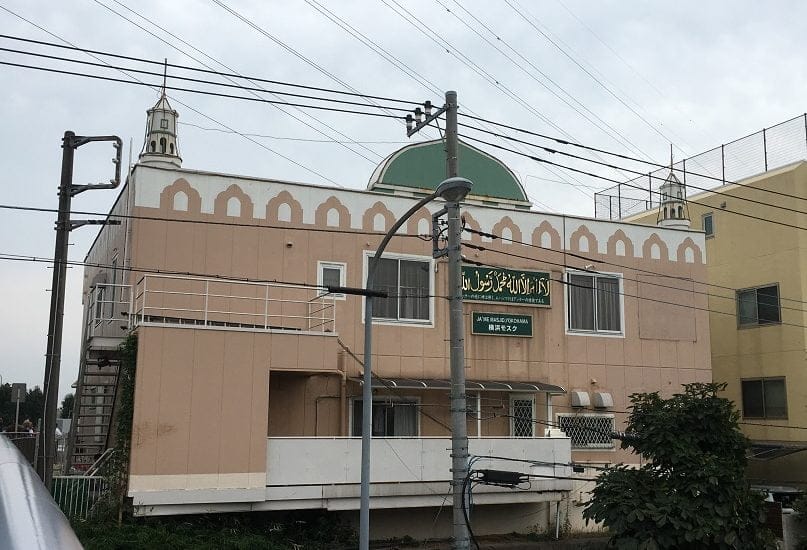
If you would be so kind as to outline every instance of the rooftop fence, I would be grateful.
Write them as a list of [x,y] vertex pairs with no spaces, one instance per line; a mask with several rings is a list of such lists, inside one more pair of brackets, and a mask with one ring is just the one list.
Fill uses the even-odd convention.
[[[794,118],[673,164],[673,170],[678,179],[687,185],[689,196],[705,190],[709,190],[745,179],[807,158],[807,113]],[[595,194],[595,218],[617,220],[659,208],[659,188],[671,170],[665,167],[604,190]]]

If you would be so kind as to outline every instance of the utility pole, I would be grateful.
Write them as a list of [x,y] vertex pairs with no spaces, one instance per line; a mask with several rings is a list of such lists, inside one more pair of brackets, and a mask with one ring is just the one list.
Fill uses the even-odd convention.
[[[56,421],[58,402],[66,279],[69,237],[71,230],[84,225],[119,225],[121,220],[89,220],[71,221],[70,216],[72,197],[84,191],[94,189],[111,189],[119,186],[122,146],[122,140],[116,136],[77,136],[71,131],[65,131],[62,145],[63,153],[56,231],[51,298],[43,390],[45,398],[42,428],[40,432],[42,452],[37,459],[37,472],[49,491],[52,483],[53,465],[56,453],[55,438]],[[116,151],[116,157],[112,159],[115,166],[115,178],[108,184],[73,185],[72,181],[75,151],[78,147],[92,141],[112,141]]]
[[[451,380],[450,403],[452,434],[452,446],[451,450],[452,464],[453,524],[453,550],[466,550],[470,548],[469,531],[465,519],[465,496],[463,490],[469,466],[467,427],[466,416],[467,412],[465,378],[464,329],[461,263],[461,238],[462,228],[459,202],[464,196],[457,198],[446,197],[447,202],[444,211],[448,219],[448,245],[445,251],[435,250],[435,256],[448,255],[448,282],[450,333],[450,364]],[[458,103],[456,91],[447,91],[445,95],[445,105],[433,115],[429,112],[431,105],[426,103],[426,119],[421,122],[419,108],[414,112],[418,123],[412,127],[411,115],[407,116],[408,136],[414,134],[444,112],[446,116],[445,142],[446,146],[446,175],[449,180],[458,176],[458,141],[457,118]]]

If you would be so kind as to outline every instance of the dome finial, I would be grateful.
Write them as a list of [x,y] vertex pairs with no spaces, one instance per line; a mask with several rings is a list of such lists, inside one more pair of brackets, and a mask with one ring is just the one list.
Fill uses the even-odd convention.
[[166,94],[167,72],[167,58],[164,58],[164,75],[162,87],[162,92],[161,96],[166,98]]
[[167,58],[165,58],[163,80],[160,98],[154,106],[147,111],[147,122],[145,139],[143,148],[139,156],[139,162],[143,164],[166,165],[174,167],[181,167],[182,160],[179,151],[177,139],[177,125],[178,113],[171,107],[166,94],[167,84]]

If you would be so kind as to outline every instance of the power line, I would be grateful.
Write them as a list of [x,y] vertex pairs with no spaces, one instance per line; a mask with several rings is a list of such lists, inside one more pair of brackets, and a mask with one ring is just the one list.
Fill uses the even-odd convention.
[[[531,19],[526,17],[510,0],[503,0],[506,4],[565,56],[569,59],[600,86],[636,116],[657,134],[670,144],[674,142],[645,118],[594,75],[589,71],[569,53],[554,40],[538,27]],[[679,150],[683,152],[682,148],[676,145]]]
[[[614,165],[565,152],[511,137],[489,132],[483,129],[463,124],[462,126],[493,135],[505,139],[528,145],[542,150],[550,154],[557,154],[578,160],[612,168],[617,168]],[[761,205],[807,215],[807,211],[800,210],[774,204],[717,190],[713,188],[706,188],[697,186],[690,184],[686,184],[686,186],[694,189],[713,193],[717,195],[726,196],[736,199]],[[618,169],[640,176],[663,181],[666,181],[666,178],[622,167]],[[801,198],[794,195],[790,195],[790,197]],[[628,185],[626,182],[621,185]],[[658,190],[656,193],[661,194]]]
[[[555,142],[560,144],[604,154],[625,160],[644,164],[662,169],[668,169],[670,166],[637,158],[607,150],[574,142],[554,136],[548,135],[476,116],[461,113],[460,116],[530,135]],[[687,170],[685,173],[698,177],[718,182],[724,185],[743,185],[744,187],[794,199],[807,200],[807,197],[791,194],[738,182],[702,173]],[[495,133],[459,122],[459,126],[484,132],[519,143],[525,143],[538,147],[542,146],[506,136],[499,136]],[[689,186],[706,191],[714,192],[714,189],[703,189],[686,184]],[[639,172],[634,172],[644,177],[650,174]],[[621,182],[615,182],[624,185],[629,184]],[[655,176],[654,179],[664,179]],[[606,179],[613,183],[615,180]],[[640,188],[644,191],[648,189]]]
[[[519,152],[509,148],[466,135],[460,134],[461,137],[499,149],[501,149],[530,159],[536,162],[551,165],[566,170],[611,182],[620,184],[624,186],[640,190],[644,192],[649,190],[639,186],[619,181],[590,172],[544,159],[524,153]],[[781,221],[775,220],[740,212],[726,208],[721,208],[721,211],[731,213],[751,219],[801,230],[807,230],[807,228]],[[725,194],[730,197],[735,198],[739,198],[737,196],[712,190],[707,190],[717,194]],[[661,191],[654,191],[650,189],[650,194],[662,195]],[[767,205],[776,208],[775,205],[769,204]]]
[[[736,292],[735,288],[667,274],[599,259],[569,251],[556,250],[498,235],[481,231],[466,227],[465,231],[493,239],[497,239],[597,263],[601,263],[648,274],[719,288]],[[129,219],[222,226],[276,229],[289,229],[289,226],[212,220],[203,220],[183,219],[160,216],[134,215],[72,210],[71,214],[94,216],[105,216],[111,219]],[[379,232],[354,229],[349,230],[336,228],[305,227],[298,229],[314,232],[368,235],[380,235]],[[0,209],[16,211],[22,211],[46,213],[57,213],[56,209],[50,208],[5,204],[0,204]],[[675,290],[685,290],[680,288],[659,283],[634,279],[626,279],[633,281]],[[416,235],[405,233],[398,233],[396,237],[418,238],[422,240],[431,239],[431,235]],[[569,267],[565,264],[530,258],[525,256],[521,258],[542,262],[560,267]],[[803,304],[807,302],[779,296],[780,301],[784,301]],[[712,297],[729,299],[729,297],[692,290],[697,294],[704,294]],[[780,306],[784,309],[791,309],[797,311],[805,311],[799,308],[792,308],[785,306]],[[496,251],[488,248],[484,250]]]
[[[267,89],[260,87],[253,87],[242,85],[176,75],[171,75],[171,80],[181,80],[198,84],[204,84],[248,91],[252,91],[284,96],[355,106],[373,107],[373,105],[356,101],[339,99]],[[150,71],[113,65],[105,63],[98,63],[61,56],[57,56],[9,48],[0,47],[0,51],[78,64],[111,69],[152,76],[162,77],[164,72]],[[407,108],[382,105],[377,107],[383,109],[408,113],[412,110]]]
[[[413,106],[418,106],[422,102],[406,100],[384,96],[372,95],[307,85],[286,81],[268,79],[255,76],[248,76],[233,72],[227,73],[210,69],[205,69],[189,66],[112,53],[112,52],[82,48],[77,46],[54,43],[10,35],[0,34],[0,38],[47,46],[57,48],[104,56],[172,68],[211,74],[224,77],[238,78],[256,82],[260,82],[334,94],[402,103]],[[169,32],[150,20],[124,5],[126,9],[148,21],[164,32]],[[199,49],[193,48],[207,57],[210,57]],[[176,35],[171,34],[172,37],[179,39]],[[189,43],[182,41],[191,48]]]
[[[690,305],[631,294],[621,291],[601,291],[610,294],[667,305],[671,305],[682,308],[736,317],[737,313],[714,310],[707,307],[706,308]],[[462,246],[482,251],[492,252],[503,255],[540,263],[568,267],[561,264],[554,263],[500,250],[492,249],[478,245],[465,242]],[[472,260],[464,260],[470,263],[474,263],[479,265],[501,269],[512,269],[512,267],[505,266]],[[590,288],[561,279],[554,279],[550,277],[550,279],[567,287]],[[790,326],[807,329],[807,325],[803,325],[781,321],[777,325]],[[592,271],[592,273],[599,274],[599,272]]]
[[[210,121],[222,127],[240,134],[245,139],[279,157],[326,181],[331,183],[339,187],[344,187],[332,179],[288,156],[281,153],[254,139],[244,135],[222,122],[202,112],[188,104],[176,99],[175,101],[179,104]],[[77,47],[67,40],[0,4],[1,9],[45,33],[55,38],[72,47]],[[86,54],[101,62],[103,60],[95,54],[90,53]],[[140,81],[137,78],[123,72],[124,75],[136,81]],[[152,89],[159,92],[160,88],[152,86]]]
[[[324,131],[316,127],[315,123],[321,125],[335,133],[350,140],[351,138],[327,123],[296,107],[292,108],[309,118],[314,124],[307,122],[280,106],[274,105],[273,107],[285,115],[297,121],[327,137],[331,137]],[[232,73],[238,73],[223,63],[141,14],[118,1],[113,0],[119,5],[190,48]],[[209,70],[214,68],[199,59],[183,51],[171,42],[166,40],[98,0],[94,0],[96,3],[140,29],[154,37],[173,49],[189,57]],[[369,162],[373,161],[354,149],[345,144],[341,146]],[[375,151],[363,145],[360,147],[376,157],[380,156]],[[225,76],[226,79],[235,84],[236,80],[229,76]],[[254,80],[250,80],[254,84],[258,83]],[[251,95],[257,95],[253,91]]]
[[[671,275],[660,272],[623,264],[603,259],[592,257],[566,250],[558,250],[527,242],[522,242],[514,239],[465,227],[465,231],[493,239],[499,239],[503,241],[552,252],[580,259],[591,262],[609,265],[638,272],[665,278],[691,282],[697,284],[737,292],[736,288],[698,280],[686,277]],[[790,298],[780,297],[780,300],[796,303],[807,304],[807,301]],[[647,283],[657,286],[666,287],[659,283]],[[564,267],[568,267],[564,264],[553,264]],[[666,286],[668,288],[679,290],[679,288]]]
[[0,64],[17,67],[73,76],[77,76],[100,80],[151,87],[159,87],[169,90],[185,92],[231,99],[235,99],[277,105],[282,105],[310,109],[368,116],[404,120],[405,116],[394,115],[322,106],[271,100],[210,91],[157,84],[122,79],[113,77],[90,74],[31,65],[0,61]]
[[[280,136],[264,134],[250,133],[244,133],[242,134],[251,137],[300,142],[340,144],[345,143],[368,144],[375,144],[379,145],[383,144],[402,145],[408,144],[411,142],[405,141],[386,140],[366,141],[341,141],[330,139],[315,139],[286,136]],[[205,127],[197,124],[186,122],[177,122],[181,125],[196,128],[201,130],[224,133],[237,134],[237,132],[216,128]]]
[[[603,131],[607,136],[649,158],[650,157],[616,129],[592,111],[544,72],[539,69],[531,60],[523,55],[495,32],[487,24],[472,13],[457,0],[453,0],[456,5],[495,38],[497,42],[501,43],[550,83],[561,91],[570,99],[563,97],[529,71],[521,64],[480,33],[459,16],[440,0],[434,0],[449,13],[450,13],[483,40],[531,78],[597,128]],[[576,105],[572,104],[569,99],[587,112],[582,112]],[[589,115],[593,116],[597,121],[591,119]]]

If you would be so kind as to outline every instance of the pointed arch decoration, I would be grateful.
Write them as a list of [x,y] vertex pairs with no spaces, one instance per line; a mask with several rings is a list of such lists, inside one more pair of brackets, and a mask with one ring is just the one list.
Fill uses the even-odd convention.
[[[432,221],[431,214],[426,207],[421,207],[407,222],[407,234],[414,235],[431,234],[431,225]],[[423,231],[424,227],[427,231]]]
[[189,184],[187,180],[183,178],[179,178],[170,185],[163,189],[160,195],[160,209],[166,211],[183,211],[175,208],[176,203],[175,196],[179,193],[183,193],[187,198],[187,206],[184,211],[190,214],[201,214],[201,196],[199,192]]
[[[223,191],[217,195],[214,201],[214,214],[226,217],[237,217],[251,219],[254,217],[254,206],[250,197],[236,184],[232,184]],[[237,200],[240,204],[240,208],[237,216],[230,216],[228,209],[228,203],[232,212],[232,204],[231,199]]]
[[327,200],[319,205],[315,213],[315,224],[320,227],[327,227],[350,228],[351,224],[351,218],[349,210],[341,202],[336,196],[330,196]]
[[363,218],[362,226],[364,230],[371,231],[385,232],[395,224],[395,216],[382,202],[378,201],[364,213]]
[[570,235],[570,249],[573,251],[583,253],[593,253],[595,254],[599,252],[597,237],[584,225],[582,225]]
[[543,220],[533,232],[532,237],[532,244],[544,248],[556,250],[561,250],[561,240],[558,232],[547,220]]
[[501,242],[506,245],[522,243],[522,233],[520,229],[509,216],[505,216],[493,226],[492,234],[502,237]]
[[606,248],[609,255],[616,256],[621,256],[630,258],[634,257],[634,247],[632,241],[627,236],[622,229],[618,229],[608,240]]
[[703,264],[703,255],[701,250],[689,236],[678,246],[676,254],[678,262],[687,263],[692,263]]
[[661,239],[657,233],[653,233],[649,238],[645,240],[642,246],[642,251],[643,257],[647,260],[660,260],[669,261],[669,251],[666,243]]
[[[461,215],[463,227],[477,231],[481,231],[481,227],[479,223],[469,212],[465,211]],[[474,243],[481,243],[483,238],[477,233],[473,233],[464,231],[462,236],[463,240],[469,240]]]
[[281,223],[302,224],[303,213],[301,205],[288,191],[284,190],[267,202],[265,219],[268,223],[273,224]]

